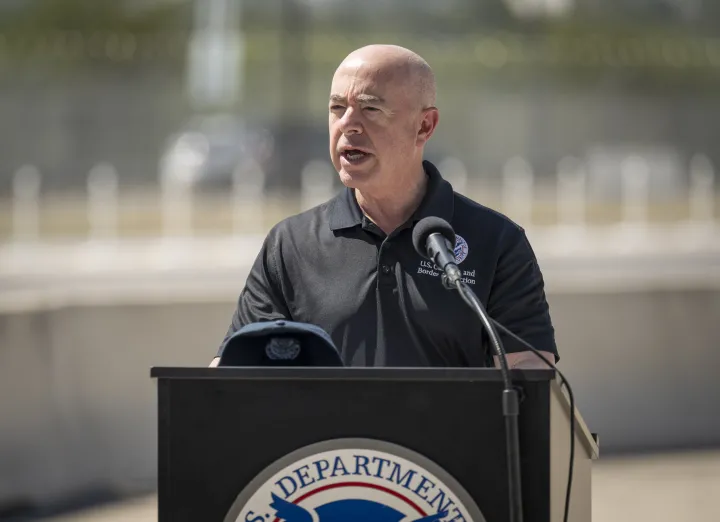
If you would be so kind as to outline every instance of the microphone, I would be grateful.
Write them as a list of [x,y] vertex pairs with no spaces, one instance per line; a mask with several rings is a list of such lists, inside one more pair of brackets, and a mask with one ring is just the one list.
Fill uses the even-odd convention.
[[430,260],[444,272],[449,285],[454,286],[461,278],[461,272],[456,263],[454,248],[456,237],[454,231],[448,222],[438,217],[426,217],[418,222],[413,231],[412,239],[415,250],[422,256]]
[[569,467],[563,521],[568,522],[573,475],[575,446],[575,406],[572,388],[562,372],[551,363],[533,346],[510,331],[500,323],[489,317],[481,302],[470,288],[460,279],[461,272],[457,266],[454,255],[455,233],[450,224],[439,217],[426,217],[418,222],[413,231],[413,246],[420,256],[431,260],[443,270],[442,285],[449,290],[457,289],[463,299],[477,314],[488,332],[495,351],[499,358],[505,389],[503,393],[503,412],[506,419],[506,441],[510,503],[510,522],[523,522],[522,499],[520,480],[520,466],[519,433],[517,419],[519,412],[519,402],[516,389],[512,385],[509,376],[506,354],[496,330],[495,326],[533,352],[551,368],[559,374],[570,398],[570,450]]
[[426,217],[419,221],[413,231],[413,244],[417,252],[423,257],[430,259],[443,270],[447,282],[442,283],[449,289],[456,288],[465,302],[476,312],[488,333],[496,354],[499,358],[504,387],[502,399],[503,411],[506,422],[506,443],[510,500],[510,522],[523,522],[522,505],[518,419],[519,409],[519,400],[517,391],[513,386],[509,376],[506,354],[499,337],[492,322],[479,299],[474,293],[461,279],[461,272],[456,263],[454,255],[455,233],[448,222],[438,217]]

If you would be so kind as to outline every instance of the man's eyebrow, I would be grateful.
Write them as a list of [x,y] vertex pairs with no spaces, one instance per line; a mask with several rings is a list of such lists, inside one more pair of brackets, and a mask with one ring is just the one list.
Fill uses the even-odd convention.
[[[365,104],[368,103],[373,103],[380,104],[384,103],[384,99],[378,96],[366,94],[361,94],[356,97],[357,102]],[[335,103],[347,103],[347,98],[344,96],[336,94],[332,94],[330,97],[330,102]]]
[[381,97],[373,95],[361,94],[356,97],[356,99],[361,103],[384,103],[384,101]]

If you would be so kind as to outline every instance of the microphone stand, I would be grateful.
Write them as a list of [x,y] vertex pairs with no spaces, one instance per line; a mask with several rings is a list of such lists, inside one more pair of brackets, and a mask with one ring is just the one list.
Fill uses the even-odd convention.
[[464,301],[476,312],[488,333],[493,346],[500,361],[500,367],[504,385],[502,406],[505,418],[506,436],[506,446],[508,470],[508,480],[510,499],[510,522],[523,522],[520,458],[518,420],[519,408],[519,400],[517,390],[512,386],[507,365],[506,354],[498,335],[487,313],[479,299],[469,287],[459,278],[459,271],[451,270],[452,276],[443,274],[442,279],[443,286],[448,289],[457,289]]

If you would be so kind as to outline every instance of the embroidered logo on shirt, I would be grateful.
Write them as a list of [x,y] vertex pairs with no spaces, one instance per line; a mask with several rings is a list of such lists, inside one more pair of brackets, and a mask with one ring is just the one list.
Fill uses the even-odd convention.
[[[456,234],[456,242],[454,250],[454,255],[456,260],[456,264],[459,265],[467,258],[469,251],[469,247],[467,242],[463,237]],[[442,274],[442,270],[431,261],[421,260],[417,273],[430,276],[437,277]],[[471,270],[464,270],[462,273],[462,281],[467,284],[475,284],[476,271],[473,269]]]
[[461,236],[456,234],[456,241],[454,251],[455,258],[458,265],[463,262],[466,258],[469,252],[469,248],[467,243],[465,239]]

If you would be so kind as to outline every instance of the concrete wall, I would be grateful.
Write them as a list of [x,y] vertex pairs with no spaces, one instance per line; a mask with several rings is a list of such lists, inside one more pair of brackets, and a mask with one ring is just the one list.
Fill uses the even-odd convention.
[[212,348],[227,326],[228,305],[170,305],[75,307],[0,316],[0,416],[3,426],[0,435],[0,506],[3,500],[30,495],[37,498],[27,500],[56,501],[83,491],[110,486],[129,491],[153,488],[156,472],[156,400],[154,383],[149,376],[150,367],[156,365],[207,365],[213,354]]
[[[207,365],[226,328],[235,302],[230,298],[202,302],[137,304],[74,305],[2,314],[0,323],[0,506],[12,502],[46,503],[91,490],[109,488],[124,492],[152,490],[156,482],[156,390],[148,372],[152,365],[184,366]],[[720,417],[715,406],[720,395],[720,382],[716,375],[720,368],[720,290],[675,290],[596,293],[554,292],[549,295],[562,357],[560,367],[573,385],[578,407],[592,430],[600,433],[603,453],[720,444]]]

